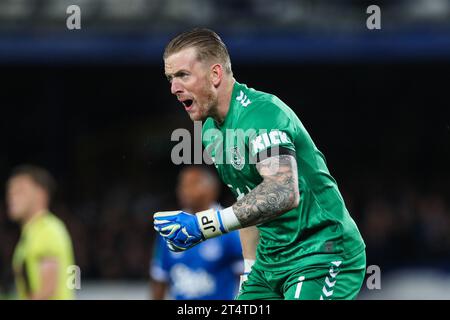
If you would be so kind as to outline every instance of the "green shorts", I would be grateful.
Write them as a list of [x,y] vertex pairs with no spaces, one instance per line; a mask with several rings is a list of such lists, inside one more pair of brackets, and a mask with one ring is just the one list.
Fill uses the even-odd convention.
[[242,284],[236,300],[331,300],[352,299],[356,298],[360,290],[365,277],[366,267],[366,260],[365,249],[362,252],[347,260],[335,256],[331,257],[327,257],[326,262],[300,267],[292,271],[274,272],[265,271],[254,267],[246,279]]

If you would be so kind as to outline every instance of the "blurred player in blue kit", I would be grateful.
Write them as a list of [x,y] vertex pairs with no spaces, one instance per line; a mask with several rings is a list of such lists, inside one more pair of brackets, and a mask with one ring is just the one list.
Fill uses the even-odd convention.
[[[224,236],[212,239],[184,252],[173,252],[169,250],[163,238],[158,235],[156,239],[150,270],[150,275],[152,280],[151,289],[152,299],[159,300],[169,297],[177,300],[191,299],[196,300],[230,300],[237,296],[239,277],[243,270],[243,256],[238,232],[230,232]],[[180,174],[177,189],[177,197],[180,205],[186,212],[198,212],[213,207],[220,209],[219,205],[216,201],[219,194],[219,182],[216,176],[205,167],[197,166],[191,166],[182,170]]]

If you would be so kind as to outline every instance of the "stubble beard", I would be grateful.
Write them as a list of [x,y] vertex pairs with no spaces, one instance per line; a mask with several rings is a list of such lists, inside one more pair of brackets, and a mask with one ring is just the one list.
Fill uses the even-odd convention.
[[191,116],[191,120],[196,121],[205,121],[208,117],[212,117],[215,118],[217,114],[218,105],[218,101],[217,97],[215,97],[212,91],[213,90],[205,90],[204,94],[205,98],[205,102],[200,106],[201,105],[198,105],[199,111],[199,118],[198,116],[196,120],[190,115]]

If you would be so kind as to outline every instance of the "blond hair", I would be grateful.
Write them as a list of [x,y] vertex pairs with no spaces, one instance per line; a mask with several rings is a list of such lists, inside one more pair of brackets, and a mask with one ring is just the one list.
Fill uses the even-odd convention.
[[220,37],[212,30],[204,28],[195,28],[195,29],[181,33],[171,40],[166,47],[164,53],[163,58],[165,59],[171,55],[176,53],[184,49],[193,47],[197,49],[198,59],[200,61],[211,60],[216,61],[222,64],[224,69],[228,74],[232,74],[230,57],[226,46]]

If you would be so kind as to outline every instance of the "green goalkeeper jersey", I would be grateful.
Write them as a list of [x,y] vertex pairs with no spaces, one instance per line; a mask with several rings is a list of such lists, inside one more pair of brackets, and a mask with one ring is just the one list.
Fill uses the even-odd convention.
[[324,156],[317,148],[296,114],[276,96],[250,88],[235,81],[229,110],[221,126],[210,117],[205,121],[202,131],[202,141],[216,168],[220,177],[239,200],[263,181],[255,165],[260,156],[274,154],[273,150],[288,152],[295,156],[297,161],[300,198],[299,206],[270,221],[257,225],[260,233],[260,239],[257,249],[257,265],[265,270],[288,270],[298,266],[320,263],[331,255],[338,255],[344,258],[350,258],[364,250],[365,245],[357,227],[347,210],[336,182],[327,168]]

